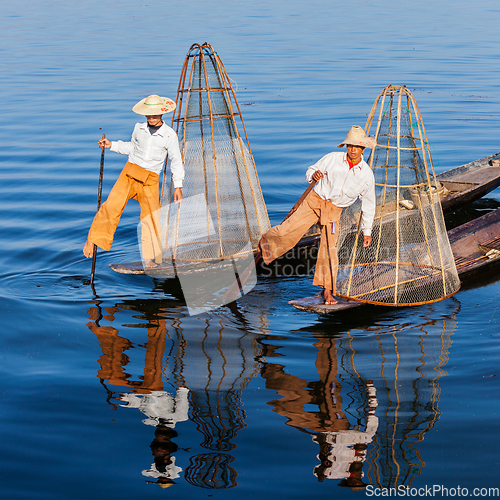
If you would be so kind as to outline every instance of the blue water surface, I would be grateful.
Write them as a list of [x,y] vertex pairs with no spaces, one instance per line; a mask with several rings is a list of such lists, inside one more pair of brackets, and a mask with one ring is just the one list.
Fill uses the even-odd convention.
[[[103,133],[111,140],[128,140],[137,117],[130,108],[150,93],[174,98],[186,52],[193,43],[210,42],[222,59],[237,92],[272,225],[280,222],[305,188],[304,170],[340,143],[352,124],[364,126],[373,102],[386,85],[408,85],[420,107],[437,173],[500,151],[500,31],[500,6],[492,0],[403,3],[274,0],[249,2],[59,1],[23,0],[2,4],[0,39],[2,109],[0,115],[0,310],[2,327],[0,337],[1,424],[0,497],[7,499],[271,498],[276,499],[358,498],[383,492],[377,488],[410,488],[408,495],[430,487],[439,497],[445,488],[500,496],[497,468],[499,447],[500,273],[494,272],[463,287],[454,297],[433,304],[401,309],[367,307],[325,318],[295,310],[287,301],[317,293],[310,277],[260,278],[254,290],[229,307],[190,317],[177,283],[114,273],[107,264],[138,260],[138,205],[131,202],[124,213],[111,251],[98,254],[95,289],[89,286],[90,264],[81,251],[96,205],[100,152],[96,143]],[[103,190],[106,196],[122,167],[124,157],[106,152]],[[498,190],[465,209],[470,219],[500,206]],[[160,449],[168,458],[165,469],[155,467],[152,451]]]

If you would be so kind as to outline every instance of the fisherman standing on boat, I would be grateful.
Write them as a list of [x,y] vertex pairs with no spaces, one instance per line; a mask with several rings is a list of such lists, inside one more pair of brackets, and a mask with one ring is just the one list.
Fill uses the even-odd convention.
[[106,201],[102,205],[96,215],[89,231],[87,240],[82,250],[86,257],[93,257],[94,245],[106,250],[110,250],[117,225],[129,199],[135,199],[139,202],[141,211],[142,243],[142,257],[146,267],[152,267],[161,262],[161,243],[158,218],[159,204],[159,177],[167,155],[170,160],[175,203],[182,201],[182,184],[184,177],[184,169],[177,136],[174,130],[163,122],[162,115],[172,111],[176,108],[175,102],[168,98],[151,95],[136,104],[132,109],[135,113],[146,116],[147,122],[136,123],[130,142],[102,140],[98,140],[99,147],[109,148],[117,153],[129,155],[128,160]]
[[321,236],[313,284],[323,287],[325,304],[335,304],[336,280],[338,268],[338,259],[336,245],[338,237],[338,223],[343,208],[351,206],[359,197],[362,203],[361,229],[364,235],[363,247],[368,247],[371,243],[371,232],[375,211],[375,184],[373,172],[363,158],[364,147],[375,148],[375,140],[367,136],[360,126],[352,126],[346,138],[338,147],[342,148],[346,144],[347,153],[333,152],[328,154],[307,169],[306,178],[308,182],[316,181],[316,185],[295,212],[281,224],[272,228],[263,235],[259,245],[264,262],[268,264],[294,247],[313,224],[319,223],[321,227]]

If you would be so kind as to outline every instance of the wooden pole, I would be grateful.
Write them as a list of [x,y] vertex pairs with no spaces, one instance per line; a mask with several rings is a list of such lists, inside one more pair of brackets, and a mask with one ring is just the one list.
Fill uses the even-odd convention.
[[[98,191],[97,206],[97,212],[99,209],[101,204],[102,190],[103,177],[104,159],[104,155],[105,149],[104,144],[101,148],[100,168],[99,181]],[[92,268],[91,273],[90,284],[93,285],[94,281],[95,268],[96,264],[97,250],[97,245],[94,244],[93,247]],[[106,139],[104,133],[102,136],[102,140]]]

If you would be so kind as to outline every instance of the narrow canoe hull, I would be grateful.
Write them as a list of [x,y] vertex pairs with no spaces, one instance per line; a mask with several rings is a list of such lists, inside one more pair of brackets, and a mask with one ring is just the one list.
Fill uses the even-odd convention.
[[[445,212],[453,210],[465,204],[479,199],[500,186],[500,152],[452,169],[437,175],[438,181],[448,190],[441,200],[442,207]],[[153,269],[144,270],[142,262],[109,264],[112,270],[123,274],[148,275],[160,279],[167,279],[175,277],[175,270],[171,264]],[[302,238],[297,247],[297,255],[315,246],[320,235],[311,230],[309,235]],[[192,267],[193,272],[204,269],[205,263],[193,263],[187,264],[177,263],[176,266],[183,269],[183,272],[190,272]],[[256,270],[262,272],[262,266]],[[231,263],[231,258],[227,264]]]
[[468,203],[472,202],[483,197],[495,189],[500,186],[500,152],[477,160],[452,169],[437,175],[436,178],[449,192],[440,200],[444,212],[449,211]]
[[[498,209],[448,231],[448,235],[454,257],[458,274],[462,282],[471,281],[477,276],[484,275],[500,267],[500,209]],[[352,301],[342,298],[336,305],[326,305],[322,303],[321,296],[306,297],[288,302],[298,309],[319,314],[329,314],[366,305],[362,302]]]

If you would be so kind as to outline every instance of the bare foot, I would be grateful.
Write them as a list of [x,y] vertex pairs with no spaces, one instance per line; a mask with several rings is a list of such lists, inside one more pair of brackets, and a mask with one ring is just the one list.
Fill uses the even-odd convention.
[[337,301],[332,294],[330,290],[326,290],[325,288],[324,293],[324,301],[325,305],[332,305],[337,304]]
[[151,268],[155,268],[157,265],[153,260],[149,259],[145,259],[144,262],[144,268],[147,269]]
[[93,256],[94,248],[94,244],[87,240],[83,248],[83,252],[85,256],[85,257],[89,258]]

